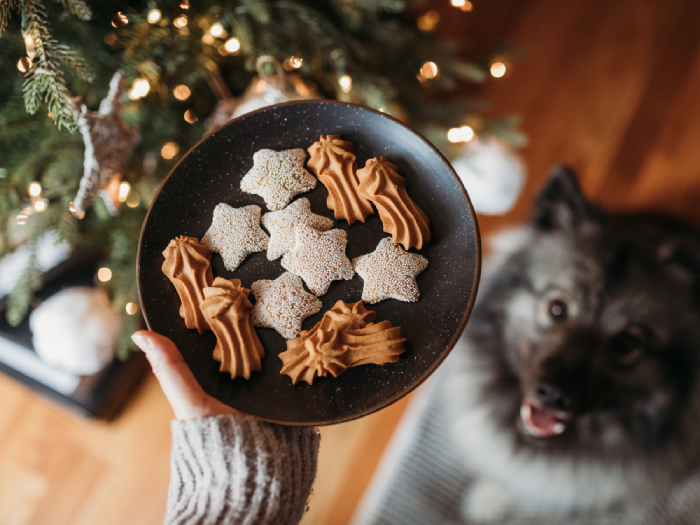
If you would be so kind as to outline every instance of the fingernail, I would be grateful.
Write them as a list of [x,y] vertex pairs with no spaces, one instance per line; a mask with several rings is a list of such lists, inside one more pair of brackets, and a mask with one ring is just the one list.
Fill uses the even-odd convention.
[[151,345],[149,339],[142,334],[138,332],[131,335],[132,340],[141,350],[145,352],[146,350],[150,349]]

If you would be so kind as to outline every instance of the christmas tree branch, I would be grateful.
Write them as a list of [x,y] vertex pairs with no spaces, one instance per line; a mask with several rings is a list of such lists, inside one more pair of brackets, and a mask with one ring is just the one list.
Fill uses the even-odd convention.
[[[75,130],[75,125],[72,118],[72,95],[67,86],[65,78],[59,64],[61,63],[70,67],[84,80],[91,83],[93,75],[83,58],[76,52],[52,38],[49,29],[46,10],[40,0],[23,0],[21,4],[23,34],[32,40],[34,58],[24,81],[24,101],[27,112],[34,114],[42,103],[46,103],[50,114],[55,124],[60,128]],[[73,2],[65,2],[73,6]]]
[[56,0],[63,8],[69,10],[73,14],[77,16],[82,20],[87,21],[92,18],[92,11],[85,1],[79,0]]
[[1,38],[11,17],[12,11],[16,4],[16,0],[0,0],[0,36]]

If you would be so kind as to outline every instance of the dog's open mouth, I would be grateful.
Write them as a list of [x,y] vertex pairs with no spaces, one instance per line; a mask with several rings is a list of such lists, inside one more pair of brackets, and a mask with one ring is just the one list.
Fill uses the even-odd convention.
[[545,407],[537,403],[528,397],[524,397],[521,404],[520,411],[520,421],[523,432],[529,436],[542,439],[555,437],[561,435],[566,429],[571,418],[570,415]]

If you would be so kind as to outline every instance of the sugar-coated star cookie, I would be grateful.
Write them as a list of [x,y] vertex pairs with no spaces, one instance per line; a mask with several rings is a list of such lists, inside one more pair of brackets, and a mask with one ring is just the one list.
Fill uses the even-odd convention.
[[228,271],[234,271],[249,254],[267,249],[269,239],[260,226],[261,208],[255,204],[236,209],[224,203],[220,203],[214,210],[212,224],[202,239],[201,244],[213,252],[221,254],[225,266]]
[[344,253],[347,242],[347,235],[345,231],[340,229],[335,229],[325,232],[320,232],[304,224],[299,224],[295,227],[295,245],[293,250],[282,258],[281,263],[285,269],[302,277],[307,286],[315,295],[320,296],[326,293],[332,281],[341,279],[350,280],[354,274],[351,262]]
[[389,237],[381,240],[374,252],[354,259],[352,263],[355,270],[364,280],[362,300],[370,304],[376,303],[385,299],[392,298],[407,302],[414,302],[419,299],[420,293],[415,278],[420,273],[428,267],[428,259],[419,255],[407,252],[399,245],[392,242]]
[[254,167],[242,178],[240,187],[243,191],[263,197],[267,206],[271,210],[281,210],[297,195],[315,188],[318,179],[303,168],[307,153],[302,149],[292,149],[279,152],[268,149],[261,149],[253,155]]
[[295,243],[294,224],[305,224],[319,231],[326,231],[332,227],[334,220],[312,213],[308,199],[300,198],[282,210],[267,213],[262,216],[261,222],[270,234],[270,238],[267,253],[268,260],[275,260],[293,249]]
[[251,318],[254,326],[259,327],[273,328],[286,339],[294,339],[300,336],[303,320],[319,311],[323,304],[313,295],[305,291],[301,277],[288,272],[286,272],[274,280],[261,280],[254,282],[251,288],[256,299]]

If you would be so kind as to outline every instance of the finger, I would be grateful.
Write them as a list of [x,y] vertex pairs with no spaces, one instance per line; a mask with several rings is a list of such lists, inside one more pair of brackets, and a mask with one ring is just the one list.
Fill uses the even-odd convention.
[[177,419],[190,419],[228,413],[237,413],[233,409],[221,403],[205,393],[184,361],[180,352],[171,340],[153,332],[142,330],[133,334],[132,338],[136,345],[143,350],[161,387],[173,410]]

